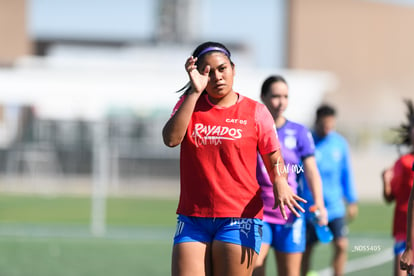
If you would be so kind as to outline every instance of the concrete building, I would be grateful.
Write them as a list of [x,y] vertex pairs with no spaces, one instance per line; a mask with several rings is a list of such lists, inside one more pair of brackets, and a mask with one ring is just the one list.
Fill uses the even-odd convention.
[[29,37],[27,25],[26,0],[0,0],[0,66],[11,66],[19,57],[25,56],[31,53],[31,41]]
[[414,76],[414,38],[411,34],[411,29],[414,24],[414,5],[401,5],[394,1],[326,0],[307,1],[303,0],[292,0],[290,4],[288,67],[294,69],[307,69],[332,71],[339,79],[338,91],[326,95],[326,100],[336,104],[340,111],[340,122],[348,128],[354,127],[359,131],[395,126],[404,118],[403,96],[413,98]]

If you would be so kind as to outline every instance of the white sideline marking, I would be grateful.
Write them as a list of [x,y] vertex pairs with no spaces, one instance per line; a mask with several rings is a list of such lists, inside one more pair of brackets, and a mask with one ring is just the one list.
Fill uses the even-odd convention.
[[[346,265],[345,270],[345,274],[361,270],[380,265],[389,261],[393,260],[394,257],[393,248],[389,248],[376,254],[355,259],[349,260]],[[329,267],[318,271],[317,272],[319,276],[327,276],[332,275],[333,271],[331,267]]]

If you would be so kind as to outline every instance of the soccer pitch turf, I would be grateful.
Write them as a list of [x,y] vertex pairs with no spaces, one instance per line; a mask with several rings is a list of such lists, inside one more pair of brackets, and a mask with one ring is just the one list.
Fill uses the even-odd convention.
[[[45,276],[83,275],[88,276],[116,275],[120,276],[139,275],[169,275],[172,239],[175,228],[175,212],[177,201],[173,199],[129,198],[108,198],[107,209],[106,217],[107,227],[104,236],[93,236],[89,228],[91,199],[86,197],[50,197],[28,196],[4,196],[0,197],[0,275]],[[392,240],[390,235],[392,215],[392,205],[387,205],[381,202],[373,203],[360,203],[360,210],[358,218],[350,224],[349,260],[347,266],[348,275],[392,275]],[[327,245],[318,245],[314,257],[313,268],[322,275],[327,275],[332,249]],[[270,256],[267,269],[269,275],[276,275],[273,256]]]

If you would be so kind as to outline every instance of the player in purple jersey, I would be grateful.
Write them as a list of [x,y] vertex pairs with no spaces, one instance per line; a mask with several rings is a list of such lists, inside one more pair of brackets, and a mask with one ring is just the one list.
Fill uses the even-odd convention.
[[[320,177],[314,156],[314,143],[310,132],[305,126],[288,120],[283,116],[288,104],[288,85],[284,78],[280,76],[271,76],[264,81],[261,91],[261,98],[263,102],[268,108],[274,119],[281,146],[281,151],[285,162],[285,166],[276,168],[280,171],[285,171],[288,175],[288,182],[295,193],[298,193],[298,181],[299,175],[304,173],[306,178],[313,193],[315,205],[321,212],[320,224],[327,224],[327,215],[322,194],[322,186]],[[271,247],[275,250],[275,254],[277,265],[278,275],[293,276],[299,276],[302,256],[306,245],[306,237],[304,216],[298,217],[286,210],[288,217],[287,221],[283,218],[279,210],[273,209],[274,201],[273,190],[260,156],[258,156],[257,179],[262,189],[262,198],[264,202],[264,214],[263,239],[260,253],[253,274],[255,276],[265,275],[265,267],[267,256]]]

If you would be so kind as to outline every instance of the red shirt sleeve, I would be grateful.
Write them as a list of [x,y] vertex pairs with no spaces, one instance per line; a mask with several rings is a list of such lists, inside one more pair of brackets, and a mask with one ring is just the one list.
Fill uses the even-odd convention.
[[403,165],[401,161],[401,159],[400,159],[394,164],[393,171],[393,177],[391,181],[391,192],[394,197],[398,197],[400,193],[401,183],[403,182],[404,174],[404,170]]
[[175,106],[174,107],[172,112],[171,117],[175,114],[183,102],[186,96],[184,95],[182,95],[179,99]]
[[273,118],[267,108],[262,104],[258,104],[256,110],[256,121],[258,137],[258,149],[261,154],[267,154],[276,151],[280,149],[280,145],[276,129]]

